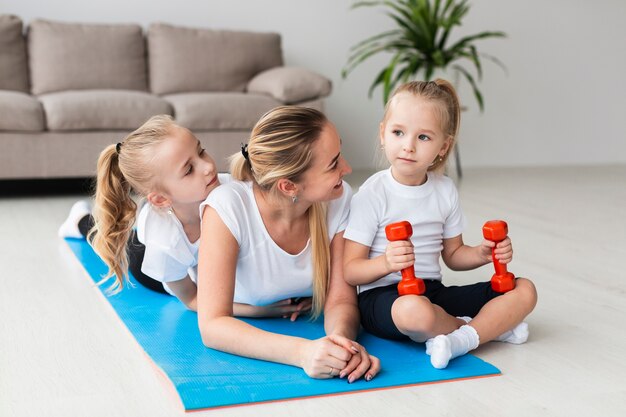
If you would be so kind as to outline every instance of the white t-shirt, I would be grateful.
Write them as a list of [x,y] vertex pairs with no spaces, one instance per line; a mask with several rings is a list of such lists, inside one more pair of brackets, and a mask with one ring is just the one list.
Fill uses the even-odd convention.
[[[142,272],[150,277],[163,283],[166,291],[172,293],[168,287],[167,282],[177,281],[189,276],[196,283],[198,258],[199,240],[191,243],[188,239],[181,223],[177,217],[162,210],[156,209],[147,202],[141,209],[137,221],[137,236],[139,241],[145,245],[145,253],[141,268]],[[217,174],[221,184],[230,182],[231,178],[229,174]]]
[[[465,220],[460,207],[458,193],[451,179],[442,175],[429,172],[425,184],[418,186],[407,186],[395,181],[390,169],[375,173],[366,181],[352,199],[349,222],[344,234],[345,238],[370,247],[369,259],[385,253],[388,242],[384,228],[389,224],[406,220],[411,223],[413,230],[411,240],[414,246],[415,258],[415,275],[424,279],[441,280],[440,254],[443,248],[442,240],[460,235],[463,231]],[[399,282],[401,278],[400,271],[383,277],[372,283],[359,286],[359,292]]]
[[[311,242],[298,254],[293,255],[286,252],[274,242],[265,227],[254,196],[251,182],[233,181],[214,190],[201,206],[209,205],[215,209],[238,243],[239,251],[236,268],[234,302],[256,305],[267,305],[286,298],[312,296],[312,279],[313,275]],[[328,223],[328,236],[331,241],[336,234],[345,229],[349,211],[349,204],[352,193],[350,186],[344,182],[342,196],[328,203],[327,219]]]

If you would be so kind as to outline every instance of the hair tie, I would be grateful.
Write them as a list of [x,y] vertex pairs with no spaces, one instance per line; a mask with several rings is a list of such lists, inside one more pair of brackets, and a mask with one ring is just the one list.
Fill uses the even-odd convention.
[[248,144],[242,144],[241,148],[241,152],[246,161],[249,162]]
[[121,149],[122,143],[118,142],[116,145],[116,150],[117,154],[119,154]]

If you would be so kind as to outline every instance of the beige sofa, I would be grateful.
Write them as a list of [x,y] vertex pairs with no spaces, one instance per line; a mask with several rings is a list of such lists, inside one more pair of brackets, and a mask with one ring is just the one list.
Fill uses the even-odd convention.
[[322,109],[322,99],[331,92],[331,84],[328,79],[305,69],[283,66],[280,34],[185,28],[160,23],[150,24],[145,33],[138,24],[78,24],[36,20],[30,23],[25,34],[22,21],[16,16],[0,14],[0,180],[21,179],[85,177],[94,175],[97,156],[106,145],[117,142],[153,115],[165,113],[173,115],[179,123],[191,129],[215,158],[221,171],[227,168],[225,157],[238,150],[241,142],[245,142],[253,125],[263,113],[281,104],[304,105]]

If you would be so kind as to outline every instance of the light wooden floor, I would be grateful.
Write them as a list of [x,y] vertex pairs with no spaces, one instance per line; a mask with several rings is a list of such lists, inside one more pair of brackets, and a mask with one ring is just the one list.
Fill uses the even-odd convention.
[[[531,335],[527,344],[519,346],[495,343],[480,348],[475,354],[501,368],[503,375],[498,377],[347,395],[247,406],[195,414],[227,416],[406,416],[626,416],[626,256],[626,165],[610,167],[466,170],[460,190],[468,225],[464,238],[469,243],[479,242],[483,221],[494,218],[507,219],[516,254],[509,270],[534,280],[539,290],[539,304],[529,320]],[[0,416],[174,416],[183,414],[158,374],[83,272],[55,231],[78,196],[0,198],[0,261],[2,266],[0,296]],[[448,282],[470,282],[490,278],[492,270],[486,267],[467,273],[449,273],[443,277]],[[354,174],[351,181],[357,184],[362,175]]]

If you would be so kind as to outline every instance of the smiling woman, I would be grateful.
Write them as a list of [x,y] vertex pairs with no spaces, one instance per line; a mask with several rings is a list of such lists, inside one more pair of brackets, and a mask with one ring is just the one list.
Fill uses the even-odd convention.
[[[206,346],[239,355],[298,366],[313,378],[345,377],[350,382],[364,376],[369,381],[379,370],[379,362],[355,341],[359,324],[355,290],[344,282],[342,275],[343,233],[347,220],[351,190],[341,179],[352,170],[340,153],[341,142],[335,128],[321,112],[309,108],[285,106],[276,108],[264,115],[254,127],[249,144],[231,158],[231,172],[235,180],[217,190],[201,205],[203,230],[200,247],[198,289],[198,310],[201,335]],[[233,318],[232,302],[266,305],[288,297],[312,297],[312,316],[317,318],[323,312],[327,336],[314,341],[266,332]]]

